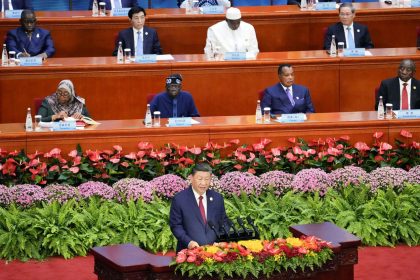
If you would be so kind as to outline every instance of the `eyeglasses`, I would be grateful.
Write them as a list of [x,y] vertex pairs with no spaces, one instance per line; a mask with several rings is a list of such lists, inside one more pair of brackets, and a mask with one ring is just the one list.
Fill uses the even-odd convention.
[[36,19],[25,19],[21,21],[24,23],[27,24],[34,24],[36,21]]
[[57,91],[57,95],[63,97],[68,97],[71,95],[69,93],[65,92]]
[[406,71],[408,73],[413,72],[413,69],[408,67],[401,67],[400,66],[399,71]]

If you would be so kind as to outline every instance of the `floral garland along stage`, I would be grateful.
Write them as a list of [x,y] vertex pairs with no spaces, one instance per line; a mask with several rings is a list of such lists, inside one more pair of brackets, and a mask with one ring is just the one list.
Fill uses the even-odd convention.
[[244,278],[252,275],[257,278],[261,275],[269,276],[290,269],[294,271],[309,269],[313,270],[322,266],[328,260],[332,258],[331,244],[312,236],[304,237],[298,238],[291,237],[284,239],[281,238],[269,241],[265,240],[251,240],[227,243],[225,242],[208,245],[191,249],[185,249],[178,252],[176,259],[171,265],[175,265],[178,272],[189,277],[200,277],[217,275],[221,279],[228,277],[238,276]]
[[320,168],[325,171],[329,172],[342,167],[354,165],[369,171],[385,166],[402,168],[406,170],[420,164],[420,143],[412,140],[413,135],[405,130],[401,130],[400,135],[403,140],[396,139],[394,146],[382,141],[383,132],[374,132],[373,137],[373,142],[370,146],[363,142],[358,142],[352,145],[348,136],[337,138],[316,139],[306,142],[301,139],[289,138],[290,147],[272,145],[270,139],[263,139],[258,143],[250,145],[240,145],[239,140],[235,139],[221,145],[210,142],[203,147],[189,147],[171,144],[161,148],[155,148],[151,143],[143,142],[139,143],[137,152],[123,153],[121,146],[115,145],[112,150],[88,150],[83,152],[80,146],[64,157],[59,148],[55,148],[48,152],[38,152],[27,155],[23,152],[15,151],[9,152],[0,148],[0,180],[4,185],[27,184],[36,184],[42,186],[53,183],[76,185],[92,180],[112,184],[121,179],[129,177],[150,180],[158,176],[166,174],[177,174],[184,178],[188,176],[194,163],[199,162],[209,162],[212,166],[215,174],[219,176],[232,171],[246,171],[252,174],[259,175],[274,170],[280,170],[294,174],[304,169],[311,168]]

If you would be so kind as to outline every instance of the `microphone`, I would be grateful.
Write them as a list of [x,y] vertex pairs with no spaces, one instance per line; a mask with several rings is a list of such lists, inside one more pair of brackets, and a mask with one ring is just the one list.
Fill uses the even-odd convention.
[[223,232],[226,234],[228,240],[229,238],[230,240],[230,234],[228,230],[226,229],[225,225],[221,220],[220,224],[219,224]]
[[234,234],[238,237],[240,237],[239,233],[235,227],[233,222],[229,219],[227,219],[228,226],[233,229]]
[[247,219],[246,217],[248,224],[250,224],[254,231],[254,237],[255,239],[259,239],[259,231],[255,224],[254,225],[254,220],[249,216],[247,216]]
[[220,235],[218,233],[213,222],[209,220],[207,222],[210,227],[214,232],[216,235],[217,239],[220,239]]
[[251,237],[252,239],[252,231],[251,231],[245,227],[244,222],[240,217],[237,217],[237,221],[238,223],[242,228],[244,232],[244,236],[249,238]]

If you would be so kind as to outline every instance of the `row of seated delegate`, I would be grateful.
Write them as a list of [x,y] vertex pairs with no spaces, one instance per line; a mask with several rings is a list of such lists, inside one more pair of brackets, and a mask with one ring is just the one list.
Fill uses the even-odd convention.
[[[93,0],[11,0],[11,5],[7,7],[3,5],[0,6],[1,11],[8,9],[32,9],[36,11],[53,10],[85,10],[92,9],[92,4]],[[114,5],[114,1],[120,1],[116,5],[125,8],[130,8],[136,5],[146,8],[175,8],[182,7],[183,1],[179,0],[175,1],[176,0],[100,0],[97,2],[105,2],[108,10],[112,9]],[[301,2],[298,0],[200,0],[198,4],[201,6],[210,5],[238,6],[263,6],[278,5],[297,4]],[[379,2],[379,0],[357,0],[353,1],[347,0],[342,0],[341,3],[348,2]],[[328,0],[324,0],[323,2],[328,2]],[[229,4],[225,4],[227,1]]]

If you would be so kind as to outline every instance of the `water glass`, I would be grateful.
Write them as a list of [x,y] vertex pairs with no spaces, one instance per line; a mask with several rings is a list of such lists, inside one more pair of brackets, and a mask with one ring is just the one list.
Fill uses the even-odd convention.
[[392,119],[393,117],[393,110],[392,106],[393,107],[392,103],[386,103],[385,118],[388,119]]
[[9,65],[11,66],[15,66],[16,64],[16,52],[14,51],[9,51]]
[[337,52],[339,57],[343,57],[344,49],[344,42],[338,42],[337,47]]
[[104,2],[100,2],[99,5],[99,16],[106,16],[106,3]]
[[131,63],[131,49],[129,48],[125,48],[124,51],[125,63]]
[[271,111],[270,107],[264,107],[264,114],[263,119],[264,117],[264,123],[270,123],[270,116],[271,118],[270,111]]
[[153,121],[153,126],[155,127],[159,127],[161,126],[160,122],[161,116],[161,112],[159,111],[154,111],[153,116],[154,116]]
[[217,61],[223,60],[223,53],[221,52],[221,48],[220,46],[216,46],[214,49],[214,59]]
[[42,116],[40,115],[35,115],[35,131],[40,131],[41,129],[40,124]]

